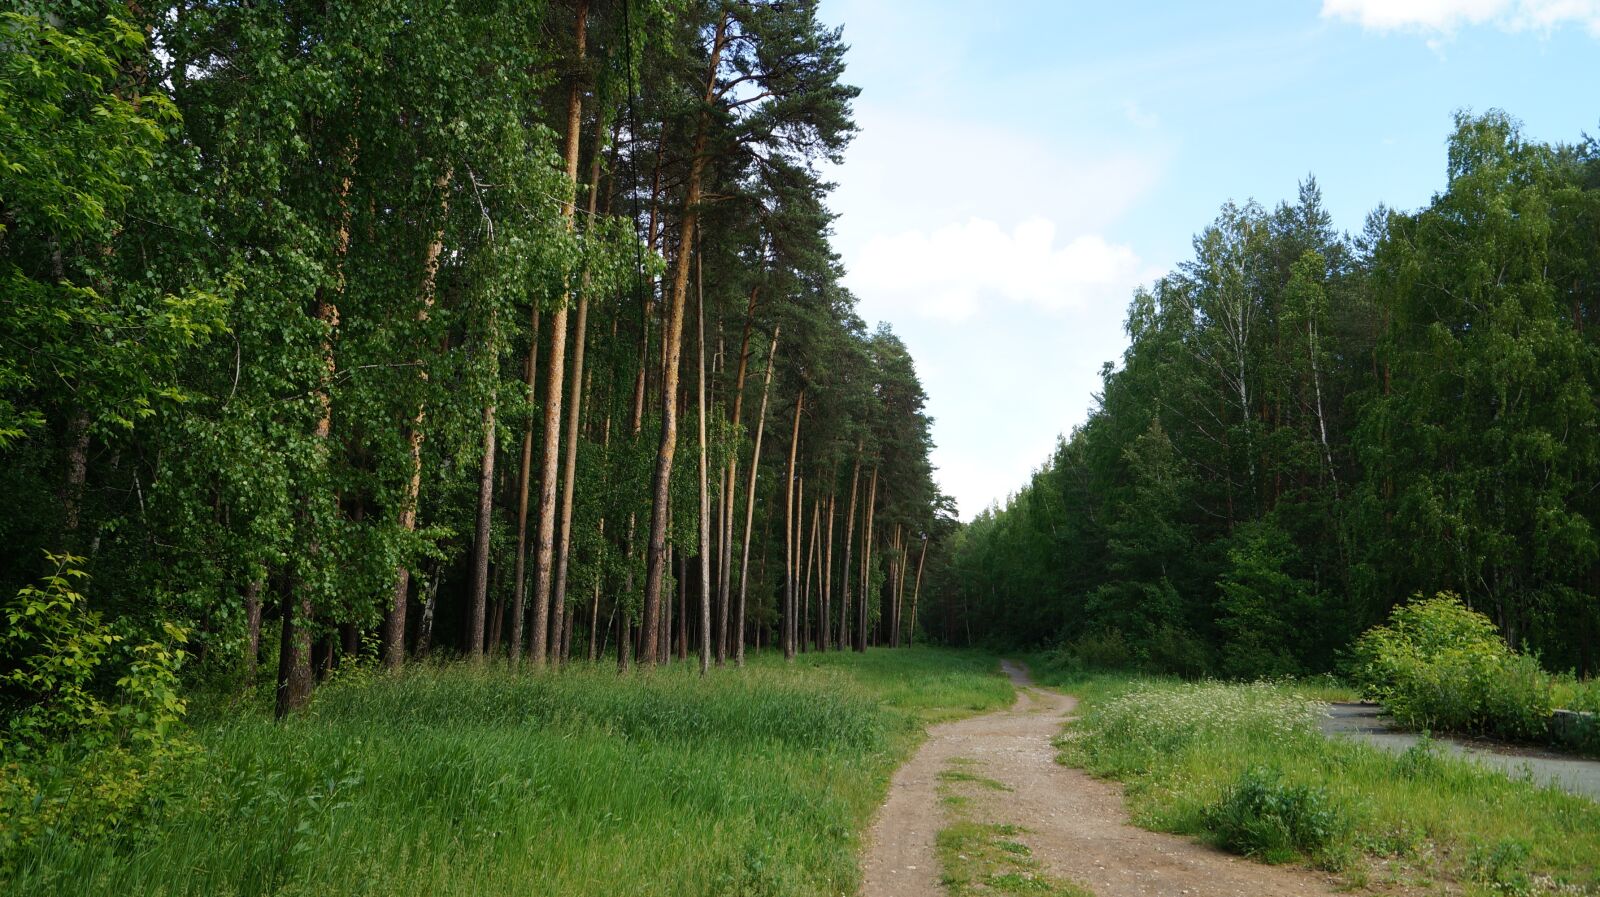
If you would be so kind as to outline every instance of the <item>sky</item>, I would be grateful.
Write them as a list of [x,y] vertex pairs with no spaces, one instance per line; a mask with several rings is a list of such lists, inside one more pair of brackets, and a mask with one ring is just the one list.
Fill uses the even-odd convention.
[[1271,0],[1267,2],[821,0],[822,20],[843,26],[849,52],[847,80],[863,90],[854,110],[860,131],[840,166],[829,168],[837,248],[863,319],[890,323],[916,358],[934,425],[936,479],[966,520],[1017,490],[1094,406],[1103,364],[1119,360],[1128,342],[1121,324],[1132,293],[1190,257],[1191,240],[1229,199],[1273,205],[1294,197],[1303,178],[1315,176],[1337,227],[1354,233],[1379,204],[1402,210],[1422,207],[1444,183],[1446,142],[1457,110],[1510,112],[1533,140],[1573,142],[1600,129],[1600,0]]

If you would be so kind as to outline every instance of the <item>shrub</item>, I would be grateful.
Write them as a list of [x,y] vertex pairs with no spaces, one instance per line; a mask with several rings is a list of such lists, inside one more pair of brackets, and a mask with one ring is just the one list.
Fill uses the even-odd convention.
[[[67,555],[48,555],[56,570],[35,586],[25,586],[0,609],[6,624],[0,631],[0,713],[5,718],[0,733],[0,756],[28,754],[43,745],[72,741],[91,748],[125,740],[137,742],[159,741],[184,712],[177,674],[182,655],[170,643],[137,641],[111,629],[74,588],[87,575],[75,567],[82,559]],[[187,633],[168,622],[163,629],[171,643],[182,643]]]
[[1226,790],[1220,799],[1205,810],[1204,819],[1218,845],[1224,849],[1276,863],[1292,861],[1302,854],[1316,856],[1327,852],[1351,829],[1348,821],[1322,788],[1284,783],[1281,771],[1271,767],[1250,767]]
[[1068,650],[1083,668],[1102,670],[1128,670],[1137,666],[1134,651],[1120,630],[1112,628],[1086,633],[1072,642]]
[[1444,592],[1431,599],[1417,600],[1393,610],[1389,624],[1369,630],[1354,645],[1351,673],[1366,694],[1379,701],[1401,724],[1414,728],[1493,735],[1515,739],[1534,739],[1546,736],[1551,705],[1551,680],[1533,657],[1511,651],[1489,618],[1464,606],[1457,597]]

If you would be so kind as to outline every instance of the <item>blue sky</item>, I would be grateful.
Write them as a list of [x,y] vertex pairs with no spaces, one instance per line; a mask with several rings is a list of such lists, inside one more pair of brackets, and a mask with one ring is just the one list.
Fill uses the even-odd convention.
[[822,0],[823,19],[845,25],[850,81],[863,89],[855,114],[861,130],[843,165],[827,173],[839,185],[830,204],[839,215],[835,238],[864,319],[889,321],[915,354],[935,421],[937,477],[966,519],[1016,489],[1091,408],[1102,364],[1119,358],[1127,343],[1120,324],[1132,291],[1187,258],[1191,238],[1228,199],[1276,204],[1314,173],[1338,227],[1354,232],[1379,203],[1402,209],[1421,207],[1443,183],[1444,151],[1454,109],[1505,108],[1538,140],[1569,141],[1600,132],[1600,0],[1287,0],[1209,4],[1186,2],[946,2],[942,0]]

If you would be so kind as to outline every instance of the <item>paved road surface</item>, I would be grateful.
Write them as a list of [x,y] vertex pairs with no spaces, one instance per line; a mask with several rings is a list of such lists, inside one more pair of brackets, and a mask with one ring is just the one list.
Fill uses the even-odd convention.
[[[1531,771],[1534,781],[1557,786],[1572,793],[1600,800],[1600,761],[1581,759],[1546,752],[1506,748],[1457,739],[1440,737],[1434,740],[1444,749],[1478,763],[1503,770],[1513,776],[1525,776]],[[1391,729],[1379,715],[1380,710],[1376,705],[1336,703],[1330,705],[1322,723],[1324,733],[1334,737],[1349,737],[1359,739],[1395,753],[1403,752],[1420,741],[1420,735]]]

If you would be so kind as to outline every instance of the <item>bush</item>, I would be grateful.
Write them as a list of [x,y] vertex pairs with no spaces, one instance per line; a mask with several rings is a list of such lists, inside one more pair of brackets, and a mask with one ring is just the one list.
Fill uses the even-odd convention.
[[1072,642],[1067,649],[1082,668],[1097,670],[1130,670],[1137,666],[1134,651],[1120,630],[1112,628],[1086,633]]
[[[49,555],[56,569],[36,586],[25,586],[0,609],[6,624],[0,631],[0,714],[5,718],[0,733],[0,757],[26,755],[47,744],[73,742],[92,748],[122,741],[159,742],[184,713],[177,674],[182,655],[171,644],[133,640],[128,634],[113,631],[74,588],[87,575],[75,567],[82,559],[67,555]],[[186,631],[169,623],[162,626],[171,643],[182,643]]]
[[1322,788],[1284,783],[1281,771],[1271,767],[1252,767],[1245,770],[1234,784],[1228,787],[1220,799],[1205,810],[1204,819],[1218,845],[1224,849],[1261,859],[1269,863],[1290,862],[1302,854],[1316,856],[1327,853],[1351,829],[1347,819]]
[[1413,728],[1490,735],[1521,740],[1540,739],[1546,737],[1551,706],[1551,678],[1540,667],[1536,658],[1510,650],[1489,618],[1466,607],[1454,596],[1443,592],[1432,599],[1418,600],[1393,610],[1389,624],[1369,630],[1354,645],[1351,673],[1368,696],[1382,703],[1400,724]]

